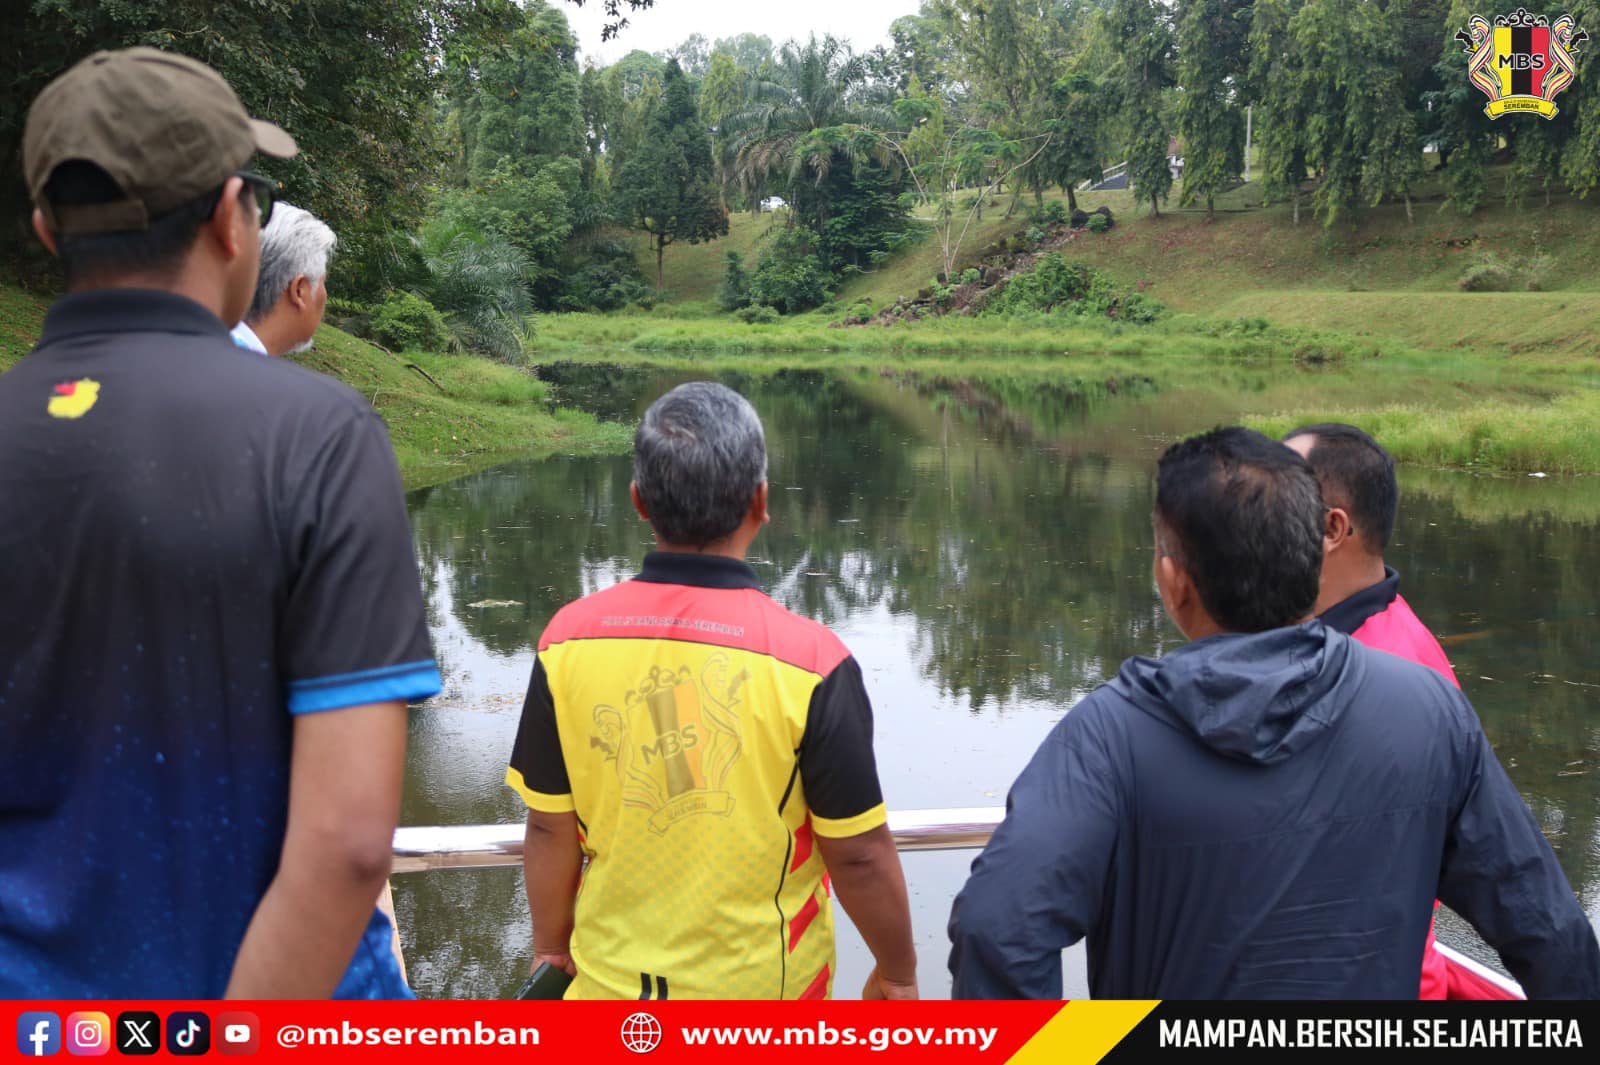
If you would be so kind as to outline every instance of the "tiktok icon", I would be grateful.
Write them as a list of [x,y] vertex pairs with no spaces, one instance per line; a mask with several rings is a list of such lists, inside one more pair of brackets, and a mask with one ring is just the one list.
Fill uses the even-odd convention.
[[167,1019],[167,1050],[174,1055],[198,1056],[206,1054],[210,1050],[211,1034],[211,1023],[208,1015],[200,1012],[174,1012]]

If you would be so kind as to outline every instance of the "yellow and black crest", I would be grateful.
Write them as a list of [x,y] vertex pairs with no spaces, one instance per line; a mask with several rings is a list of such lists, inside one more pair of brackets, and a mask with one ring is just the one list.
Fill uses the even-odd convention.
[[1560,111],[1553,99],[1575,79],[1575,63],[1572,54],[1589,36],[1577,27],[1572,15],[1563,15],[1552,25],[1545,15],[1534,16],[1521,7],[1513,14],[1496,17],[1492,26],[1483,16],[1472,16],[1466,29],[1455,35],[1470,55],[1468,80],[1490,98],[1484,110],[1491,120],[1513,112],[1531,112],[1551,120]]

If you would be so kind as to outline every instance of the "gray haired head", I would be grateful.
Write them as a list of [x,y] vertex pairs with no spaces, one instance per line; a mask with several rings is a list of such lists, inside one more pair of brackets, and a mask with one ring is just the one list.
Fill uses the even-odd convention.
[[295,277],[305,275],[314,286],[326,277],[330,257],[337,242],[337,236],[326,224],[306,210],[284,202],[274,204],[271,220],[261,234],[259,275],[255,296],[244,318],[249,322],[258,322],[271,312]]
[[762,422],[746,398],[719,383],[699,381],[681,385],[656,400],[647,411],[634,438],[634,479],[655,531],[663,543],[701,548],[726,538],[738,529],[752,505],[756,490],[766,480],[767,462]]

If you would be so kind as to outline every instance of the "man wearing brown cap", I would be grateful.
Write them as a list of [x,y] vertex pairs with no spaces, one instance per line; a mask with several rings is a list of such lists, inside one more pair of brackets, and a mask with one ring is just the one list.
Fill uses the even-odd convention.
[[51,308],[38,347],[0,378],[0,682],[0,998],[392,997],[409,995],[389,947],[389,924],[373,907],[386,879],[400,793],[408,700],[438,691],[397,470],[385,428],[367,403],[343,385],[281,360],[262,359],[233,346],[226,327],[243,316],[256,285],[259,233],[272,204],[273,185],[246,169],[256,151],[287,157],[296,145],[281,129],[249,118],[224,80],[200,63],[147,48],[91,55],[43,90],[28,116],[23,151],[38,237],[61,259],[69,292]]

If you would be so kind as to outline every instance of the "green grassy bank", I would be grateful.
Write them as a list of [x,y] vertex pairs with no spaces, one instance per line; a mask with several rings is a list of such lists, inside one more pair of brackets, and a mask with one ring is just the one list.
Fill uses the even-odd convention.
[[[1062,251],[1159,300],[1178,313],[1151,327],[1065,317],[983,320],[951,318],[885,327],[839,328],[831,323],[842,311],[830,308],[767,325],[746,325],[711,309],[723,249],[755,250],[772,217],[735,216],[728,241],[670,249],[666,266],[670,299],[650,314],[623,317],[553,316],[543,321],[540,356],[709,366],[732,360],[749,369],[793,366],[847,368],[987,381],[1029,380],[1076,389],[1137,381],[1191,403],[1198,387],[1219,399],[1205,408],[1272,429],[1332,416],[1370,428],[1406,463],[1421,467],[1560,474],[1600,474],[1600,313],[1600,246],[1593,241],[1598,205],[1562,196],[1516,208],[1494,200],[1503,171],[1490,169],[1488,200],[1471,216],[1440,209],[1441,191],[1431,177],[1420,186],[1410,219],[1400,203],[1363,209],[1356,224],[1324,229],[1306,212],[1295,226],[1286,207],[1261,209],[1259,186],[1247,185],[1219,197],[1214,218],[1195,210],[1166,210],[1158,219],[1121,192],[1083,194],[1081,206],[1109,205],[1120,223],[1108,233],[1080,235]],[[844,283],[833,304],[840,309],[864,297],[881,307],[924,286],[939,268],[938,242],[926,238],[880,268]],[[1003,203],[974,224],[964,247],[971,253],[1028,225],[1022,213],[1005,220]],[[1464,291],[1463,277],[1489,263],[1501,270],[1504,291]],[[1280,366],[1270,385],[1248,367]]]
[[[525,371],[473,357],[416,354],[394,355],[326,325],[318,331],[314,350],[292,357],[301,364],[343,380],[364,395],[386,420],[407,487],[422,487],[510,458],[531,453],[613,451],[625,450],[631,438],[630,428],[600,423],[586,413],[552,409],[544,384]],[[49,301],[15,288],[0,287],[0,373],[32,349]]]

